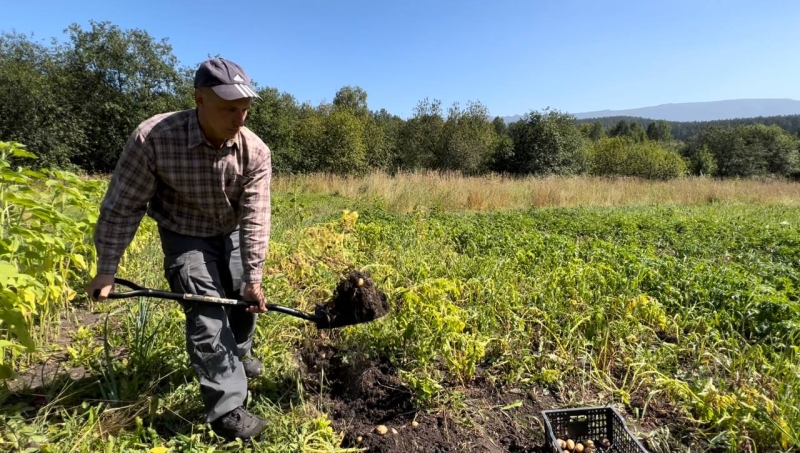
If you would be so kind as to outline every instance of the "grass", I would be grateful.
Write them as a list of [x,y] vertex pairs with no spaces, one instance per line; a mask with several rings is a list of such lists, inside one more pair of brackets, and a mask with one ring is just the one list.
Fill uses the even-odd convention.
[[[350,327],[325,340],[355,356],[388,360],[424,410],[447,410],[469,420],[462,393],[478,376],[501,385],[557,395],[561,406],[612,404],[621,408],[653,451],[792,451],[800,446],[800,385],[798,279],[800,209],[796,205],[798,185],[776,181],[716,181],[697,178],[667,183],[579,178],[481,179],[423,174],[391,178],[379,174],[360,179],[319,176],[275,178],[273,232],[264,283],[271,301],[308,310],[329,295],[342,272],[352,267],[368,270],[393,302],[393,312],[379,323]],[[39,407],[0,392],[0,446],[16,451],[148,451],[239,451],[243,446],[222,441],[201,424],[202,408],[184,350],[182,313],[171,302],[145,299],[90,305],[91,310],[107,314],[109,322],[74,333],[72,360],[93,372],[87,381],[50,386]],[[321,339],[313,327],[286,316],[266,314],[258,321],[256,353],[265,363],[266,374],[254,382],[251,409],[273,422],[265,440],[247,445],[251,451],[345,451],[328,414],[309,391],[295,357],[297,350]],[[160,251],[153,223],[147,219],[121,266],[120,274],[150,287],[164,288]]]
[[648,181],[636,178],[552,177],[538,178],[534,177],[514,178],[501,176],[481,177],[465,177],[455,174],[420,172],[391,176],[384,173],[375,173],[360,177],[345,177],[328,174],[277,177],[274,181],[275,191],[335,195],[352,200],[377,200],[393,212],[408,213],[419,207],[433,208],[450,211],[474,210],[481,211],[541,207],[654,205],[702,205],[714,203],[780,204],[797,205],[800,199],[800,185],[783,179],[767,180],[720,180],[703,177],[690,177],[661,182]]

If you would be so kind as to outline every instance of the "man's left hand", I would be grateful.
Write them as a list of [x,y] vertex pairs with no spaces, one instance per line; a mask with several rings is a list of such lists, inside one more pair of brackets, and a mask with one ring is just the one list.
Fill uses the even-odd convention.
[[244,300],[250,302],[258,302],[258,305],[250,305],[245,310],[250,313],[262,313],[267,312],[266,301],[262,291],[261,283],[245,283],[243,294]]

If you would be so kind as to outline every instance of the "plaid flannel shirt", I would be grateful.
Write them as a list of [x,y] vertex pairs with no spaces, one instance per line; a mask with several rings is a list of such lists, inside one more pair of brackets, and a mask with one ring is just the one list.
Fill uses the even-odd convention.
[[206,139],[199,126],[195,109],[182,111],[156,115],[140,124],[126,143],[101,206],[94,237],[98,258],[98,273],[115,275],[121,257],[133,238],[145,213],[166,229],[182,234],[203,237],[230,233],[239,225],[241,257],[244,270],[243,281],[260,283],[270,235],[270,184],[272,171],[270,149],[246,127],[233,139],[226,141],[220,149],[215,149]]

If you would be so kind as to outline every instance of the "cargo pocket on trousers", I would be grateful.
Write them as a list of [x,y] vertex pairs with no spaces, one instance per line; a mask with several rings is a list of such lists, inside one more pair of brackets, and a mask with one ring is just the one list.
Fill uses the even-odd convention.
[[217,381],[221,378],[230,376],[236,368],[235,361],[236,346],[229,328],[228,319],[223,307],[200,303],[187,319],[187,341],[189,353],[196,370],[203,377]]
[[[186,279],[182,276],[184,273],[185,263],[184,254],[176,256],[164,256],[164,276],[168,283],[171,292],[183,294],[189,293]],[[188,315],[189,311],[194,308],[195,302],[178,301],[182,306],[184,313]]]
[[[173,292],[206,295],[219,295],[221,290],[220,280],[216,261],[205,253],[198,250],[195,250],[183,253],[164,257],[165,276]],[[180,301],[186,315],[196,308],[197,302]]]
[[193,352],[196,357],[195,366],[196,371],[207,379],[211,379],[218,381],[222,378],[229,377],[233,372],[235,368],[234,356],[231,351],[227,351],[221,343],[217,342],[194,342]]

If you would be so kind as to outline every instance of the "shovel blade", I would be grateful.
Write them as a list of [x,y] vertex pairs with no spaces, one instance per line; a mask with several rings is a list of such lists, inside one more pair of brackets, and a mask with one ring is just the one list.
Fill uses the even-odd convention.
[[315,322],[318,329],[334,329],[359,324],[371,322],[384,316],[385,314],[373,317],[363,317],[353,316],[353,314],[337,314],[331,313],[323,306],[318,304],[315,309]]

